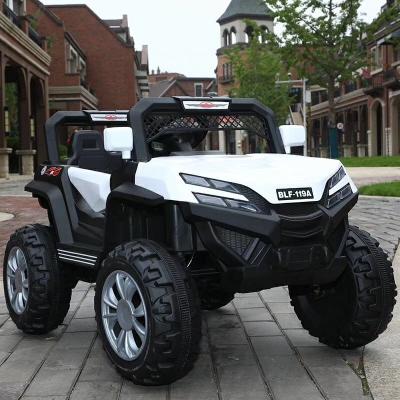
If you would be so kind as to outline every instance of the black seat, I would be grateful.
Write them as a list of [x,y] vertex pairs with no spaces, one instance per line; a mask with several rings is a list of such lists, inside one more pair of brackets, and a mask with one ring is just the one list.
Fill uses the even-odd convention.
[[76,166],[83,169],[87,169],[100,172],[111,173],[122,166],[122,159],[120,154],[111,154],[105,151],[104,147],[103,136],[98,131],[92,130],[82,130],[75,134],[72,145],[73,153],[72,157],[69,159],[67,165]]

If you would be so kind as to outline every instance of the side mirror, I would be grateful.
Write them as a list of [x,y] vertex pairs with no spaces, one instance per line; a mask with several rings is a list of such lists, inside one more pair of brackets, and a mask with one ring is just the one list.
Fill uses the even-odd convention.
[[122,152],[122,158],[126,160],[131,158],[131,152],[133,149],[133,130],[129,127],[115,127],[111,128],[104,128],[104,147],[106,151],[111,152]]
[[287,154],[290,154],[292,147],[296,147],[305,146],[306,140],[306,131],[303,125],[284,125],[280,127],[280,131],[285,148]]

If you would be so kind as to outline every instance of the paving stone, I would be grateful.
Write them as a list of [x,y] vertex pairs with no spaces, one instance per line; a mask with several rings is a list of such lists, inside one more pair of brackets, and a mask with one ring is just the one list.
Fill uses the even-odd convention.
[[347,366],[346,362],[341,356],[340,352],[327,346],[317,346],[315,347],[299,347],[298,351],[303,361],[307,366],[311,368],[316,367],[325,367],[327,368],[335,366],[339,367],[343,366]]
[[275,314],[275,316],[278,322],[282,329],[298,329],[296,328],[302,329],[302,327],[301,323],[295,314]]
[[251,340],[252,343],[258,358],[260,359],[266,356],[281,355],[289,355],[294,353],[294,350],[290,346],[284,336],[271,336],[269,337],[252,337]]
[[186,376],[171,385],[170,390],[170,398],[174,400],[207,400],[218,399],[218,390],[215,382],[213,376],[212,361],[209,355],[200,355],[193,370]]
[[257,297],[258,295],[257,291],[252,293],[239,293],[235,294],[235,298],[250,297]]
[[241,324],[239,318],[235,315],[226,314],[208,313],[206,317],[209,329],[222,329],[241,328]]
[[231,365],[221,367],[217,367],[217,371],[223,400],[248,400],[249,398],[256,399],[268,399],[267,390],[258,368],[254,363],[253,365],[249,365],[244,368],[240,365],[235,366]]
[[22,398],[22,400],[63,400],[67,399],[67,396],[30,396],[24,395]]
[[84,381],[102,381],[115,382],[119,383],[123,380],[117,371],[108,358],[104,350],[103,350],[101,341],[98,337],[91,351],[79,378],[79,382]]
[[1,383],[0,388],[0,400],[18,400],[22,394],[26,385],[24,382],[15,382],[11,383]]
[[273,319],[271,315],[267,309],[265,308],[254,308],[252,309],[238,309],[238,313],[240,317],[243,322],[258,321],[265,321],[267,320],[272,321]]
[[244,322],[245,329],[248,336],[269,336],[282,335],[282,333],[275,322],[271,321],[259,321],[257,322]]
[[62,395],[67,395],[72,388],[73,385],[79,372],[79,369],[63,369],[42,367],[29,386],[26,392],[27,395],[43,396]]
[[260,294],[264,300],[265,301],[269,303],[276,302],[289,302],[290,300],[289,294],[287,290],[285,288],[279,287],[278,288],[274,288],[262,291]]
[[[128,381],[124,381],[122,387],[120,395],[119,400],[167,400],[168,387],[164,386],[154,387],[146,387],[134,385],[133,383]],[[191,395],[195,396],[195,392]],[[194,396],[194,400],[197,398]],[[192,400],[189,397],[188,400]]]
[[72,370],[81,368],[86,356],[86,349],[74,348],[68,350],[60,349],[52,350],[49,354],[44,364],[44,367],[50,368]]
[[62,349],[66,350],[76,348],[88,348],[92,341],[95,335],[95,332],[80,332],[70,333],[66,332],[68,333],[63,334],[61,338],[57,343],[56,348]]
[[267,381],[270,383],[272,390],[277,400],[286,400],[321,399],[323,398],[298,359],[295,355],[272,355],[264,354],[260,359],[260,363]]
[[112,382],[78,382],[73,391],[71,395],[70,400],[117,400],[120,391],[121,385],[120,383]]
[[97,326],[96,322],[94,318],[87,318],[75,319],[74,317],[70,323],[67,329],[68,334],[69,333],[74,332],[96,332],[97,330]]
[[285,332],[294,346],[296,347],[313,346],[325,346],[325,345],[319,342],[317,338],[310,335],[306,330],[300,329],[287,329],[289,330],[285,330]]
[[255,358],[253,354],[252,350],[248,344],[244,345],[234,345],[217,348],[213,350],[213,355],[216,367],[237,366],[242,366],[247,367],[248,365],[253,366],[255,365]]
[[256,297],[251,297],[235,298],[233,302],[237,309],[242,309],[260,307],[265,307],[260,298],[258,296]]
[[221,347],[219,346],[234,345],[247,344],[247,340],[244,332],[242,328],[234,328],[230,329],[214,329],[210,331],[210,337],[211,345]]
[[8,335],[0,336],[0,351],[7,352],[11,352],[11,351],[23,338],[23,336],[18,334],[19,335]]
[[24,335],[23,332],[19,330],[11,319],[8,319],[0,328],[0,336],[5,335],[16,335],[21,337],[21,339]]
[[294,313],[294,310],[290,303],[285,303],[278,302],[274,303],[268,303],[268,306],[273,314],[277,314],[282,313],[286,314],[289,313]]
[[86,318],[94,318],[95,316],[95,311],[93,307],[93,306],[89,307],[80,307],[76,313],[74,317],[75,319]]
[[19,344],[13,353],[10,355],[9,360],[12,361],[18,361],[16,360],[36,362],[44,360],[48,352],[53,345],[54,347],[54,342],[37,339],[23,339]]
[[313,375],[329,398],[336,396],[347,396],[348,399],[356,399],[363,395],[362,383],[360,379],[351,369],[351,368],[344,364],[343,366],[315,367],[310,368]]
[[18,383],[27,384],[39,366],[42,360],[40,359],[33,363],[31,360],[8,360],[0,366],[0,388],[3,384],[10,383]]

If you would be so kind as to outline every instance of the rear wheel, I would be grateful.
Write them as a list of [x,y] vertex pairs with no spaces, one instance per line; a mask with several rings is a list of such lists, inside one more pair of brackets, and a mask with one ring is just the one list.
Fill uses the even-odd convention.
[[196,290],[185,268],[163,248],[154,242],[144,240],[140,240],[117,247],[105,260],[99,274],[96,286],[95,305],[97,324],[108,356],[122,375],[138,384],[147,385],[163,385],[171,383],[185,375],[192,367],[197,354],[201,333],[201,317]]
[[365,345],[376,339],[378,335],[385,331],[391,319],[397,293],[391,263],[377,241],[372,238],[368,233],[355,227],[350,227],[344,253],[348,261],[348,267],[339,279],[332,284],[324,286],[308,287],[290,287],[290,294],[295,311],[303,326],[312,335],[318,337],[320,341],[332,347],[350,349]]
[[7,245],[4,259],[3,276],[4,290],[8,309],[11,317],[17,327],[27,333],[36,334],[46,333],[58,327],[63,321],[69,309],[71,294],[71,282],[58,264],[55,250],[54,233],[50,228],[39,225],[31,225],[18,230],[11,237]]

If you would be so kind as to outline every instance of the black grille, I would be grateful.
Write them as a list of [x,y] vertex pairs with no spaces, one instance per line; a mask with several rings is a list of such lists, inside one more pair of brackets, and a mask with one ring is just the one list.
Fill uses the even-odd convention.
[[242,256],[252,242],[253,238],[244,234],[237,232],[229,230],[225,228],[219,226],[215,226],[215,232],[220,240],[228,247],[240,255]]
[[150,141],[165,133],[179,133],[179,131],[196,130],[203,130],[214,131],[227,129],[234,130],[244,130],[265,137],[267,136],[268,126],[264,120],[255,114],[238,114],[236,113],[223,115],[209,114],[184,115],[180,113],[167,113],[159,112],[157,113],[149,113],[144,120],[144,125],[146,140]]

